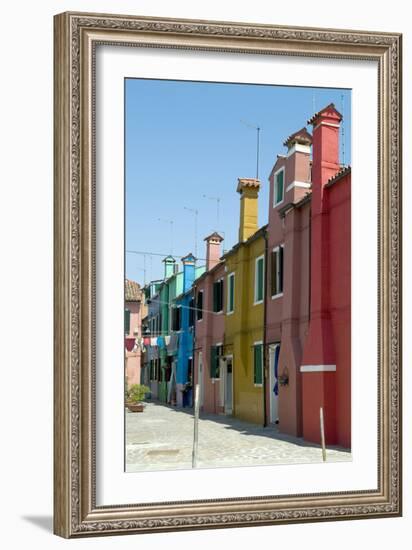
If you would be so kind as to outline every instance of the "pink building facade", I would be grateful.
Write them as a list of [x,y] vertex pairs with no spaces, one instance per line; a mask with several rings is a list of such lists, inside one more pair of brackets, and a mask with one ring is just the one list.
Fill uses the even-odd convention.
[[[225,329],[224,320],[224,285],[225,275],[224,262],[220,261],[221,253],[221,243],[223,239],[218,233],[214,233],[205,239],[206,243],[206,272],[194,282],[196,307],[195,326],[195,363],[194,378],[195,384],[199,384],[200,406],[203,412],[216,414],[225,413],[218,367],[215,372],[211,372],[211,350],[223,350]],[[216,287],[220,287],[222,311],[215,312],[213,305],[213,294]]]
[[142,318],[146,315],[145,310],[144,294],[141,289],[139,284],[133,281],[126,279],[125,284],[125,377],[127,386],[129,387],[134,384],[141,384],[141,369],[142,353],[141,348],[138,344],[142,336]]

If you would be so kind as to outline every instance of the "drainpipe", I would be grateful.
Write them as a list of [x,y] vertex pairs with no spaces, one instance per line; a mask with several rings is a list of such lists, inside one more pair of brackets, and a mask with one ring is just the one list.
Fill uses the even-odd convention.
[[267,370],[267,355],[268,357],[267,348],[266,336],[267,316],[267,295],[268,273],[268,237],[267,232],[265,229],[264,234],[265,249],[264,256],[264,296],[263,337],[263,396],[264,418],[264,427],[266,427],[268,423],[267,420],[267,378],[266,374]]

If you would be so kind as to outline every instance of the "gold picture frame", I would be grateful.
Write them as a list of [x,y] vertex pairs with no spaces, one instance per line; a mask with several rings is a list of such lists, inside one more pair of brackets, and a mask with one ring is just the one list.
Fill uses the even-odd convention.
[[[73,537],[264,525],[316,521],[401,516],[401,105],[401,34],[391,33],[291,27],[225,22],[169,19],[84,13],[64,13],[55,16],[54,29],[55,74],[54,205],[55,256],[54,289],[54,533],[64,537]],[[94,197],[96,193],[94,147],[94,105],[95,49],[97,44],[200,50],[323,58],[375,60],[378,64],[378,264],[378,339],[377,362],[378,388],[378,490],[267,497],[263,496],[149,504],[97,506],[95,468],[96,455],[94,427],[95,417],[95,295],[94,288],[95,264]]]

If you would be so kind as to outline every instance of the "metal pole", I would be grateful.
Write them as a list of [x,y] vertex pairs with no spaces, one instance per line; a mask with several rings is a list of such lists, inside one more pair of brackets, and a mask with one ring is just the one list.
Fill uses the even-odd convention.
[[196,259],[197,257],[197,243],[198,223],[198,210],[196,209],[194,209],[184,206],[184,209],[193,213],[195,217],[195,238],[194,255]]
[[200,407],[199,390],[199,386],[198,382],[195,386],[195,393],[194,416],[194,432],[193,439],[192,462],[192,468],[196,468],[197,464],[198,444],[198,433],[199,413]]
[[320,426],[321,438],[322,452],[322,456],[323,462],[326,462],[326,452],[325,441],[324,424],[324,420],[323,407],[320,407]]
[[257,158],[256,175],[256,179],[259,179],[259,156],[260,138],[260,127],[257,127]]

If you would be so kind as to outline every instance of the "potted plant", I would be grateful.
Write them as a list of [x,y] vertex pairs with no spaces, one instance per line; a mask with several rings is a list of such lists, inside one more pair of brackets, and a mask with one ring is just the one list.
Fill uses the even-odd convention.
[[130,412],[143,412],[145,406],[143,402],[144,398],[145,398],[146,394],[150,392],[150,388],[144,385],[138,384],[134,384],[126,391],[126,405]]

